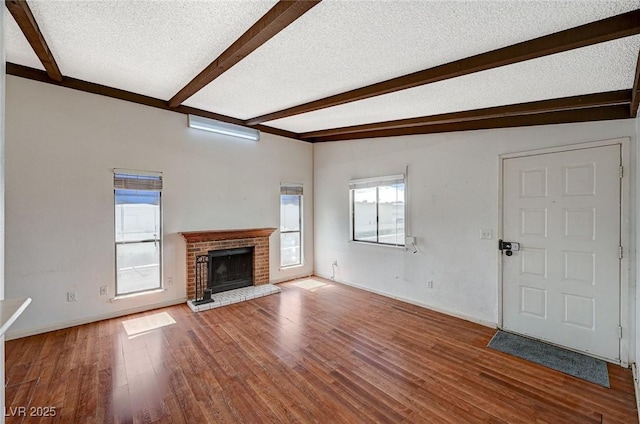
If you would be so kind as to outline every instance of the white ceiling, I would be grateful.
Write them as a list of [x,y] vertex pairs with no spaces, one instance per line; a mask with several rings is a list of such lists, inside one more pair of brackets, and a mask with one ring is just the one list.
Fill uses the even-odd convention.
[[[324,0],[183,104],[242,119],[250,118],[459,59],[636,9],[638,0],[602,1],[366,1]],[[173,1],[93,0],[55,1],[31,0],[27,1],[63,75],[168,100],[260,18],[277,1]],[[300,132],[598,92],[631,88],[640,44],[640,35],[626,38],[322,110],[265,123],[289,131]],[[9,13],[5,13],[6,61],[35,68],[43,68]]]

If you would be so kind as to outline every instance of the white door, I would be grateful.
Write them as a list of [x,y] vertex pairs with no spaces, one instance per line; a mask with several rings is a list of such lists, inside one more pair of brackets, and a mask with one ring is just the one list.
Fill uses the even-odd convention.
[[620,321],[620,205],[621,195],[620,174],[621,154],[620,145],[607,146],[505,159],[503,178],[503,237],[506,242],[520,242],[520,251],[514,251],[510,257],[503,250],[503,329],[518,333],[612,360],[619,360],[620,354],[618,330]]

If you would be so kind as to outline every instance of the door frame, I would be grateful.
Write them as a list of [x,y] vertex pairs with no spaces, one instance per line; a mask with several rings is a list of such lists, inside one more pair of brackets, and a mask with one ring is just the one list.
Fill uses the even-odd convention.
[[[572,144],[553,147],[501,154],[499,156],[498,193],[498,240],[503,238],[504,177],[504,161],[507,159],[578,150],[615,145],[621,146],[621,162],[624,171],[620,183],[621,204],[620,209],[620,229],[621,243],[623,250],[623,257],[620,262],[619,311],[619,324],[622,328],[622,336],[619,340],[620,358],[619,363],[605,358],[600,358],[615,363],[627,368],[630,362],[629,349],[633,335],[630,327],[631,323],[630,285],[631,275],[631,258],[634,251],[634,241],[631,235],[631,191],[630,182],[631,170],[630,137],[622,137],[605,140]],[[496,246],[498,269],[498,328],[503,330],[503,256]]]

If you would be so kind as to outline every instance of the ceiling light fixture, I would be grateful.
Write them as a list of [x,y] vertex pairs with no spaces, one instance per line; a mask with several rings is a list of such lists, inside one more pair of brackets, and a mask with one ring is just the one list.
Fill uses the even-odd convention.
[[188,117],[188,126],[192,128],[240,138],[256,141],[260,140],[260,134],[259,130],[215,120],[195,115],[189,114]]

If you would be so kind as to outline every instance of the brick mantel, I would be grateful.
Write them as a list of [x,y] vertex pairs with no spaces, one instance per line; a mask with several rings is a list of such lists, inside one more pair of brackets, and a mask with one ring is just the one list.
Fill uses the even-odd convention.
[[253,285],[269,284],[269,237],[277,228],[255,228],[253,229],[213,230],[205,231],[193,231],[180,233],[186,240],[186,268],[187,272],[186,285],[188,299],[195,299],[195,262],[197,256],[206,254],[210,251],[246,247],[254,247]]

